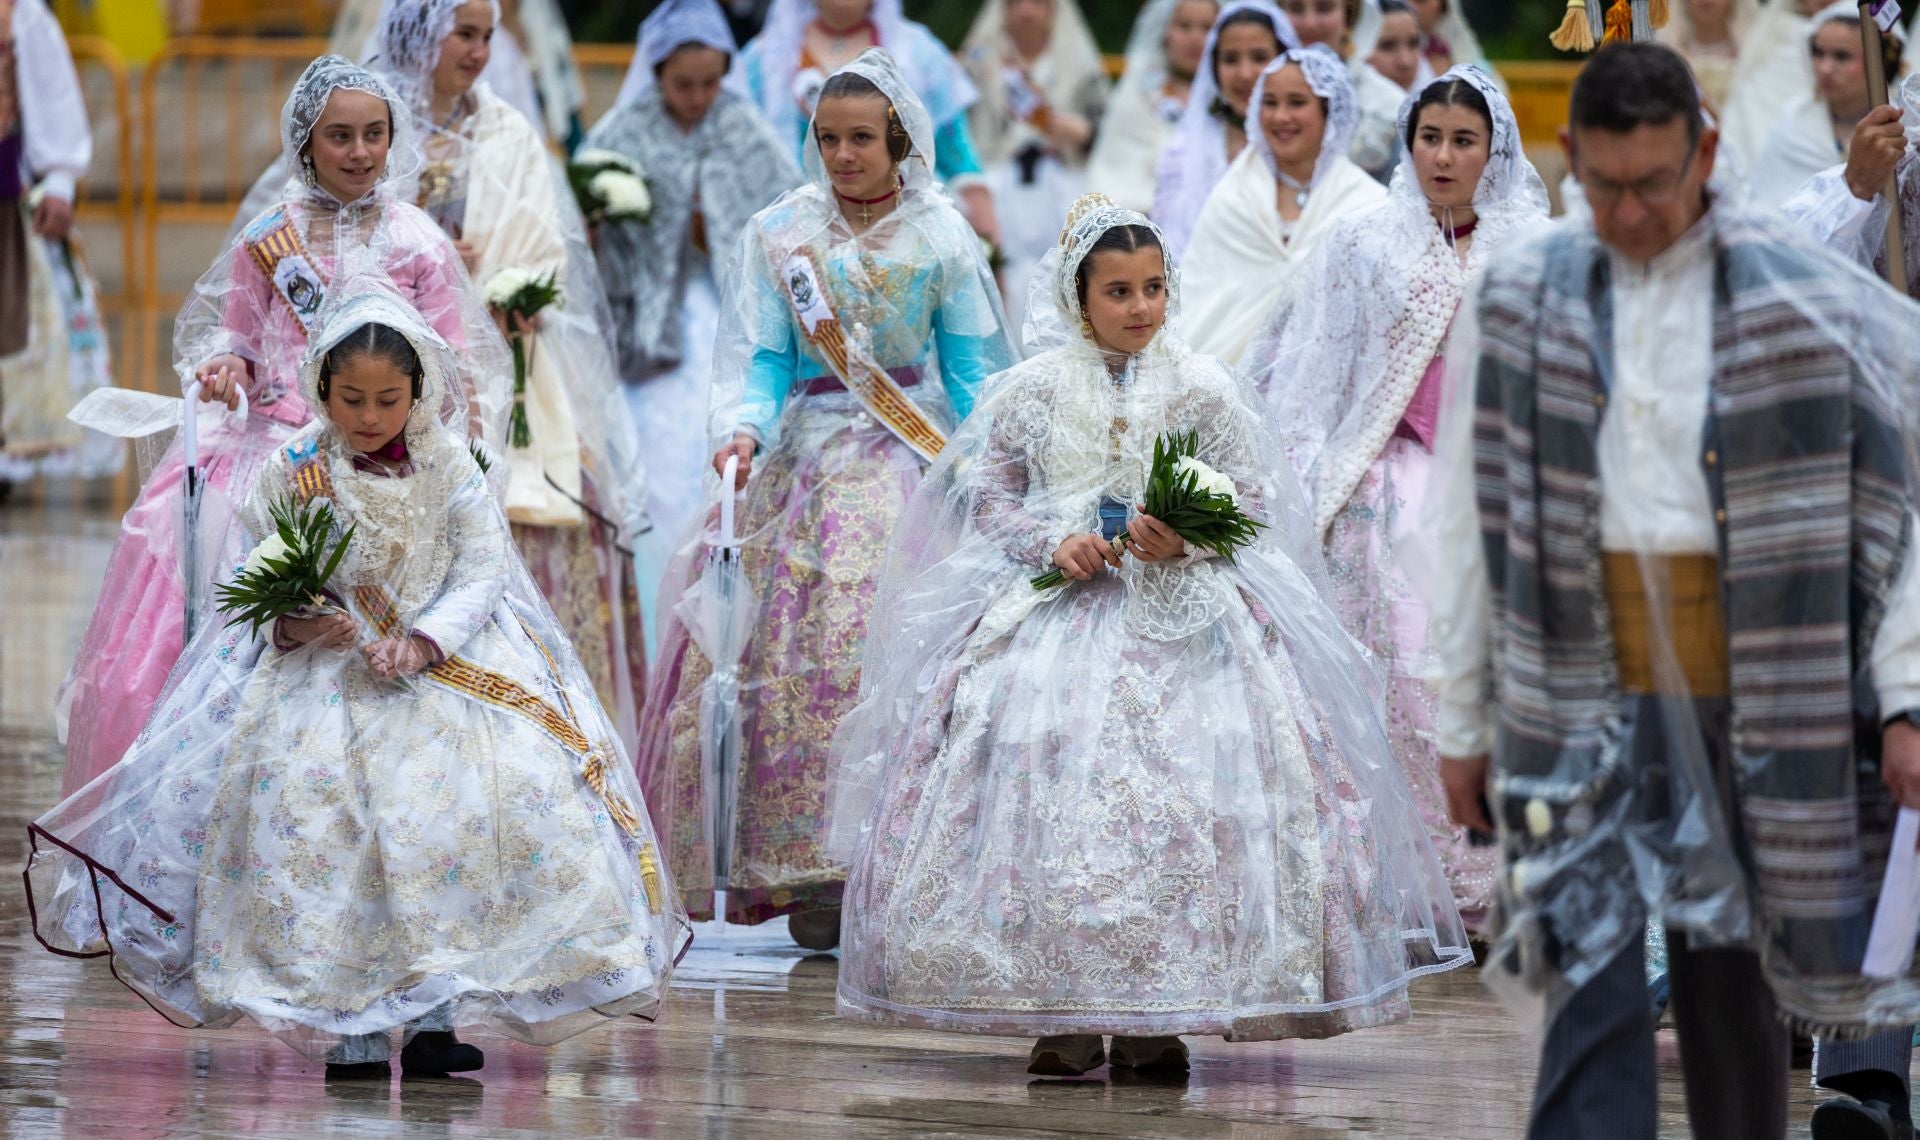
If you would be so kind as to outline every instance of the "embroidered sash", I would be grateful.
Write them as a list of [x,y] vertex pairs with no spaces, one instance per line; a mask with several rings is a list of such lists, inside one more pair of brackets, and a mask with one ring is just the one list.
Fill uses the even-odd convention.
[[[602,803],[613,822],[630,838],[639,841],[644,833],[638,812],[608,781],[608,765],[616,759],[609,749],[595,746],[578,723],[559,673],[558,663],[544,642],[523,621],[520,628],[545,661],[552,690],[560,700],[558,708],[510,677],[454,655],[423,670],[421,675],[465,696],[516,715],[544,731],[560,745],[583,760],[581,777]],[[317,497],[334,497],[330,474],[316,440],[310,439],[288,446],[284,452],[293,464],[292,483],[302,503]],[[397,606],[384,586],[372,583],[354,588],[354,602],[383,638],[401,632]],[[650,841],[640,841],[636,858],[650,913],[663,913],[664,899],[657,856]]]
[[310,259],[299,232],[285,206],[281,205],[251,222],[242,235],[242,243],[270,282],[275,292],[304,330],[311,334],[324,299],[327,281]]
[[849,391],[857,397],[865,409],[924,459],[932,461],[946,445],[946,436],[905,393],[894,378],[849,345],[812,255],[803,248],[788,257],[781,269],[781,279],[791,309],[807,339]]

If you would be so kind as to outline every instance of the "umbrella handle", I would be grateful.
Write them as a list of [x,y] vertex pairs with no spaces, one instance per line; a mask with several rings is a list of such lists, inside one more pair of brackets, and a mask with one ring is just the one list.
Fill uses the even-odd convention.
[[182,411],[181,436],[184,466],[190,470],[199,467],[197,431],[197,405],[202,384],[196,377],[188,382],[184,391],[184,403]]
[[[203,384],[196,376],[185,384],[182,414],[181,435],[184,465],[189,468],[198,468],[199,462],[197,428],[197,407]],[[244,388],[237,388],[238,406],[229,412],[229,416],[236,417],[243,422],[249,413],[249,401]]]
[[737,452],[728,456],[725,465],[721,486],[722,495],[721,506],[720,547],[730,549],[738,546],[735,525],[735,488],[740,460]]

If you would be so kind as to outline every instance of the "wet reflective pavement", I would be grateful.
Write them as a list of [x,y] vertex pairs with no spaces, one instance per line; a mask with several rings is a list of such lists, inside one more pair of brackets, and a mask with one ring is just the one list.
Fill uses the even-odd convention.
[[[1531,1090],[1534,1046],[1467,971],[1418,984],[1413,1022],[1329,1041],[1241,1044],[1194,1038],[1192,1079],[1180,1088],[1118,1081],[1102,1069],[1081,1080],[1035,1080],[1024,1073],[1029,1041],[877,1028],[834,1017],[835,958],[794,947],[780,922],[757,928],[700,928],[659,1023],[617,1022],[546,1050],[476,1033],[489,1059],[477,1077],[327,1085],[318,1067],[249,1024],[212,1032],[176,1029],[112,979],[103,963],[66,960],[42,951],[30,935],[19,878],[27,822],[57,795],[61,752],[53,731],[52,700],[90,610],[116,526],[111,510],[70,508],[57,497],[0,504],[0,511],[0,906],[0,1129],[7,1137],[176,1135],[305,1138],[329,1133],[384,1137],[598,1135],[801,1140],[879,1136],[1376,1137],[1518,1137]],[[1662,1033],[1664,1135],[1687,1135],[1670,1031]],[[1803,1137],[1813,1097],[1797,1073],[1793,1135]]]

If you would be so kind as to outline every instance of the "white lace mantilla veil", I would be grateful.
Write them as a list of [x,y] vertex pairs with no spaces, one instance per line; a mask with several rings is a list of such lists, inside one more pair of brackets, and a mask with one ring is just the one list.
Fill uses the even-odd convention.
[[679,48],[695,45],[710,48],[732,57],[737,54],[738,45],[716,0],[664,0],[643,20],[637,33],[635,54],[624,77],[615,102],[615,109],[630,104],[657,86],[656,69]]
[[[1091,196],[1077,205],[1061,247],[1049,255],[1050,286],[1032,291],[1027,327],[1049,330],[1046,349],[991,381],[986,396],[937,459],[893,534],[869,624],[860,703],[842,722],[834,743],[839,775],[830,803],[830,852],[860,865],[882,822],[874,813],[898,797],[888,785],[923,733],[941,731],[927,709],[951,681],[935,681],[974,644],[999,641],[1068,599],[1028,584],[1066,537],[1095,530],[1102,497],[1141,495],[1155,440],[1172,430],[1197,432],[1199,457],[1234,480],[1242,506],[1267,526],[1231,562],[1197,555],[1156,565],[1124,559],[1126,636],[1190,646],[1189,655],[1226,651],[1211,632],[1233,610],[1256,613],[1275,652],[1288,655],[1303,687],[1292,710],[1253,732],[1309,733],[1351,765],[1367,821],[1353,821],[1377,841],[1378,881],[1369,887],[1401,934],[1392,954],[1368,961],[1360,989],[1384,995],[1413,975],[1470,962],[1464,927],[1379,721],[1382,686],[1369,657],[1346,633],[1334,609],[1310,512],[1282,455],[1269,413],[1250,388],[1214,360],[1190,350],[1178,333],[1179,278],[1164,237],[1146,217]],[[1163,249],[1169,289],[1169,320],[1152,342],[1120,366],[1083,332],[1076,271],[1102,235],[1119,226],[1144,227]],[[1102,723],[1069,721],[995,728],[1002,744],[1027,733],[1034,756],[1047,755],[1050,740],[1099,738]],[[1237,802],[1213,809],[1235,817],[1220,826],[1263,826],[1265,807]],[[1060,716],[1086,715],[1109,698],[1103,678]],[[1046,659],[1022,664],[1038,677],[1054,671]],[[876,865],[873,875],[890,876],[899,869]],[[1286,885],[1261,883],[1261,897]]]
[[[737,417],[756,351],[782,351],[790,341],[791,312],[759,305],[754,291],[764,283],[784,297],[785,285],[771,283],[789,254],[803,246],[853,241],[871,246],[891,240],[902,229],[915,232],[942,266],[949,297],[962,297],[968,280],[983,291],[977,304],[953,308],[947,318],[973,321],[947,332],[984,338],[1006,327],[998,302],[999,292],[986,263],[983,247],[934,175],[935,123],[891,56],[881,48],[868,49],[836,74],[853,74],[868,80],[885,96],[910,140],[911,152],[898,168],[901,184],[899,205],[864,235],[856,238],[845,222],[811,127],[803,149],[805,182],[758,213],[741,235],[734,256],[739,270],[724,276],[721,327],[716,343],[708,422],[709,439],[715,449],[730,441],[741,422]],[[857,320],[847,329],[850,352],[863,353],[872,331]]]
[[[1470,276],[1518,235],[1548,219],[1549,199],[1542,179],[1526,157],[1512,106],[1492,77],[1475,65],[1457,66],[1427,86],[1465,82],[1481,94],[1492,113],[1490,153],[1472,198],[1477,223],[1464,267],[1430,211],[1405,142],[1409,117],[1424,87],[1409,96],[1398,115],[1401,156],[1385,203],[1342,220],[1318,247],[1287,300],[1271,317],[1246,358],[1245,372],[1274,409],[1285,451],[1316,502],[1316,526],[1322,534],[1384,442],[1378,405],[1406,405],[1445,338]],[[1383,418],[1390,433],[1399,411]]]
[[[1228,167],[1225,127],[1213,107],[1220,94],[1213,75],[1219,29],[1229,17],[1246,10],[1261,13],[1272,23],[1283,51],[1301,46],[1289,18],[1271,0],[1232,0],[1224,4],[1209,36],[1173,140],[1161,157],[1151,216],[1168,236],[1176,257],[1181,254],[1212,188],[1219,182]],[[1249,112],[1257,106],[1257,96],[1249,100]]]

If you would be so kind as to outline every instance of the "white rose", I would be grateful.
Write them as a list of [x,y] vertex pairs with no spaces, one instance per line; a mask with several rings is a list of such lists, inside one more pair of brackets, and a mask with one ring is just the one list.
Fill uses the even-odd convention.
[[584,167],[610,167],[629,172],[637,176],[643,173],[639,164],[629,156],[620,152],[602,148],[584,148],[575,153],[572,160],[573,165]]
[[633,175],[615,171],[605,171],[593,178],[589,184],[592,192],[604,205],[609,219],[643,218],[650,214],[652,206],[650,194],[644,181]]
[[1210,495],[1221,496],[1237,500],[1237,488],[1231,479],[1195,458],[1189,456],[1180,458],[1176,465],[1176,472],[1182,475],[1193,473],[1198,490]]
[[535,275],[527,268],[511,267],[499,271],[488,280],[484,290],[485,300],[490,306],[503,307],[519,292],[535,279]]
[[248,556],[243,567],[243,572],[260,573],[269,559],[276,560],[283,559],[290,551],[289,546],[276,531],[258,544]]

